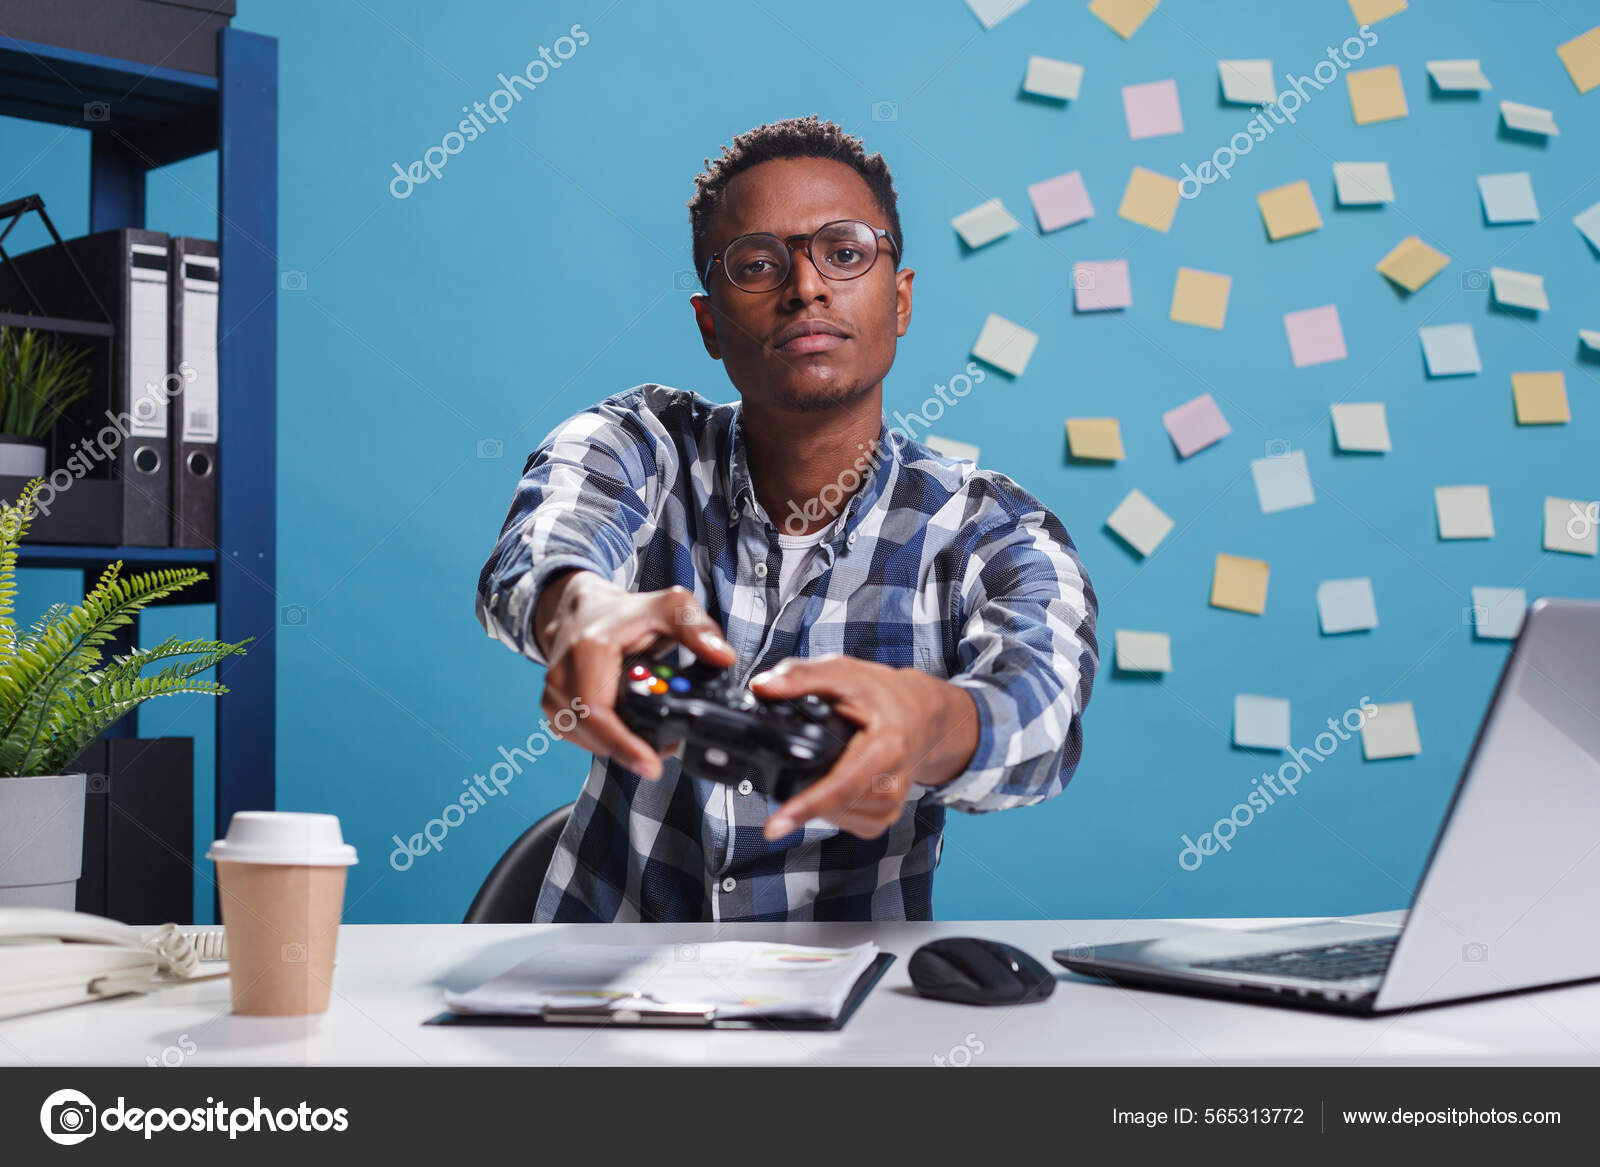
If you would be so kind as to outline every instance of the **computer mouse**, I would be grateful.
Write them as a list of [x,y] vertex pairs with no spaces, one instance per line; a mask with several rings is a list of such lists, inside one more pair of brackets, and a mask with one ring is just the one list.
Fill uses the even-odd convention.
[[1041,1001],[1051,995],[1056,983],[1054,975],[1032,956],[1008,944],[974,937],[950,937],[932,941],[915,950],[907,967],[911,981],[921,996],[976,1005],[1009,1005]]

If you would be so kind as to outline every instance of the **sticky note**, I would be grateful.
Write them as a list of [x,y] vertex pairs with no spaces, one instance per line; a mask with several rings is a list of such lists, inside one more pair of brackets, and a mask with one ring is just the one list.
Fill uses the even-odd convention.
[[1434,377],[1481,373],[1481,364],[1471,324],[1463,323],[1421,327],[1419,333],[1429,375]]
[[1591,352],[1600,353],[1600,330],[1593,330],[1579,329],[1580,343]]
[[1027,4],[1028,0],[966,0],[968,7],[977,17],[986,29],[993,27]]
[[972,349],[973,356],[1014,376],[1019,376],[1024,372],[1039,339],[1037,334],[998,315],[990,313]]
[[1500,107],[1503,122],[1510,129],[1538,136],[1558,136],[1559,132],[1551,111],[1541,108],[1509,101],[1502,101]]
[[1067,418],[1065,424],[1070,453],[1075,458],[1091,460],[1113,461],[1125,458],[1118,418]]
[[1049,232],[1091,218],[1094,211],[1080,172],[1073,171],[1029,185],[1028,191],[1041,232]]
[[1251,468],[1262,513],[1269,513],[1309,505],[1314,502],[1315,498],[1305,454],[1302,449],[1251,460]]
[[1492,293],[1496,301],[1505,305],[1533,310],[1548,310],[1549,302],[1545,292],[1542,276],[1500,268],[1492,267],[1490,272]]
[[1600,251],[1600,201],[1574,217],[1573,222],[1584,235],[1590,244],[1596,251]]
[[1080,261],[1073,264],[1072,275],[1076,311],[1083,312],[1128,308],[1131,304],[1131,288],[1127,260],[1118,259],[1101,261]]
[[1133,35],[1159,4],[1160,0],[1092,0],[1088,5],[1088,10],[1125,40]]
[[1545,516],[1543,545],[1546,550],[1595,556],[1600,549],[1600,502],[1546,497],[1544,511]]
[[1273,76],[1271,59],[1236,59],[1232,60],[1219,60],[1218,69],[1225,100],[1233,104],[1266,105],[1276,101],[1277,93]]
[[1477,59],[1427,61],[1426,67],[1436,86],[1442,91],[1480,91],[1492,88]]
[[1392,449],[1387,425],[1385,404],[1381,402],[1365,403],[1340,403],[1330,406],[1336,442],[1339,449],[1346,452],[1386,452]]
[[1488,485],[1462,485],[1435,488],[1435,496],[1439,538],[1444,539],[1469,539],[1492,538],[1494,530]]
[[1018,222],[1004,207],[1000,199],[996,198],[976,206],[951,220],[951,224],[970,248],[978,248],[1008,234],[1019,226]]
[[1344,359],[1347,353],[1336,305],[1332,304],[1285,314],[1283,318],[1294,365],[1300,367]]
[[1024,91],[1034,95],[1061,100],[1076,100],[1079,96],[1084,69],[1081,65],[1035,55],[1030,56],[1023,84]]
[[1266,603],[1270,565],[1265,561],[1219,553],[1216,558],[1210,600],[1211,606],[1252,614],[1263,614]]
[[1183,126],[1176,81],[1169,79],[1126,86],[1122,90],[1123,105],[1130,139],[1136,140],[1182,133]]
[[1179,181],[1135,165],[1132,172],[1118,211],[1118,216],[1162,232],[1169,230],[1181,197]]
[[1245,694],[1235,694],[1233,743],[1242,747],[1281,750],[1290,749],[1290,703],[1288,699]]
[[1378,271],[1394,283],[1414,293],[1441,271],[1449,262],[1448,257],[1428,245],[1416,236],[1410,236],[1403,240],[1376,265]]
[[1258,194],[1258,204],[1270,238],[1275,241],[1321,229],[1322,222],[1307,180],[1300,180]]
[[1520,632],[1526,614],[1527,600],[1524,588],[1475,587],[1471,587],[1471,609],[1476,637],[1484,639],[1515,639]]
[[1394,202],[1395,197],[1388,168],[1387,162],[1335,162],[1333,166],[1336,186],[1336,196],[1340,205],[1368,205]]
[[1395,64],[1370,69],[1352,71],[1346,74],[1351,105],[1356,123],[1362,125],[1407,117],[1408,109],[1398,68]]
[[1172,529],[1174,521],[1140,491],[1133,489],[1118,505],[1106,521],[1108,527],[1143,556],[1149,556]]
[[976,445],[953,439],[937,436],[930,433],[924,436],[923,443],[940,454],[952,458],[968,460],[977,463],[981,449]]
[[1481,175],[1477,178],[1485,217],[1489,223],[1537,222],[1539,214],[1529,172],[1511,172],[1498,174]]
[[1600,24],[1585,33],[1557,47],[1557,52],[1579,93],[1586,93],[1600,85]]
[[1224,324],[1231,288],[1231,276],[1179,266],[1170,309],[1170,318],[1175,321],[1220,330]]
[[1366,577],[1322,581],[1318,586],[1317,599],[1321,631],[1327,636],[1371,629],[1379,625],[1371,579]]
[[1559,371],[1546,372],[1513,372],[1512,378],[1516,415],[1518,424],[1559,424],[1571,421],[1563,373]]
[[1407,0],[1349,0],[1349,5],[1358,25],[1371,25],[1405,10],[1408,6]]
[[1185,458],[1216,442],[1231,432],[1231,428],[1224,418],[1211,395],[1206,393],[1163,414],[1163,423],[1180,455]]
[[1362,724],[1363,757],[1367,760],[1377,760],[1418,755],[1422,751],[1413,706],[1411,702],[1375,704],[1375,712],[1367,717]]
[[1116,666],[1120,671],[1169,673],[1172,669],[1170,638],[1168,634],[1158,632],[1117,629],[1115,633]]

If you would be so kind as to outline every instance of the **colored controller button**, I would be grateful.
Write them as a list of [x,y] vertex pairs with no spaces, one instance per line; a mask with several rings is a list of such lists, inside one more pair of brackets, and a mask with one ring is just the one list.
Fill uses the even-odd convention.
[[648,688],[651,694],[660,694],[668,691],[668,683],[659,677],[651,678]]
[[675,692],[686,692],[691,688],[691,684],[688,679],[681,676],[673,676],[667,683],[671,690]]
[[655,675],[660,678],[669,678],[674,675],[671,666],[660,664],[653,669]]
[[631,680],[646,680],[650,675],[649,669],[642,665],[635,665],[630,669],[629,676]]

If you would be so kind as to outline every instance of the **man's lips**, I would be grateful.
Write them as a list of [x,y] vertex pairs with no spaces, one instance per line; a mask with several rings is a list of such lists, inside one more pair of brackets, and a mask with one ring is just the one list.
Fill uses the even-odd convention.
[[829,333],[810,333],[798,336],[778,346],[776,351],[789,355],[821,352],[833,349],[845,343],[847,338]]

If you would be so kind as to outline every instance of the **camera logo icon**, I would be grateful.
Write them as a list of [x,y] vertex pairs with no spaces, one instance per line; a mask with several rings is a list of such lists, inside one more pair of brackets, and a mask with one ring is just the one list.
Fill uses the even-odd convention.
[[674,273],[674,289],[679,290],[692,290],[699,284],[694,272],[687,269],[681,269]]
[[307,946],[301,942],[289,942],[282,945],[280,950],[281,960],[286,963],[305,963],[307,959]]
[[1291,453],[1291,444],[1289,440],[1284,438],[1270,438],[1265,444],[1265,458],[1270,459],[1287,459]]
[[97,1110],[94,1103],[82,1092],[72,1089],[62,1089],[54,1092],[45,1099],[40,1112],[41,1126],[45,1134],[52,1142],[62,1145],[77,1145],[97,1132]]
[[1470,942],[1462,945],[1462,962],[1479,963],[1488,961],[1489,957],[1488,945],[1480,942]]
[[504,443],[502,439],[496,438],[485,438],[477,440],[476,455],[479,460],[496,460],[504,457]]
[[307,274],[302,270],[285,270],[281,275],[280,283],[281,289],[286,292],[301,292],[307,289]]
[[92,101],[84,103],[83,110],[83,121],[88,122],[108,122],[110,117],[110,104],[102,101]]
[[699,944],[680,943],[675,946],[675,960],[679,962],[693,962],[699,960]]
[[283,625],[295,627],[305,626],[307,622],[307,609],[302,605],[288,605],[283,607],[281,614]]
[[898,103],[890,101],[877,101],[871,105],[871,117],[874,122],[892,122],[898,120]]
[[1489,273],[1480,269],[1474,269],[1463,272],[1461,279],[1463,289],[1470,291],[1485,290],[1489,285]]

